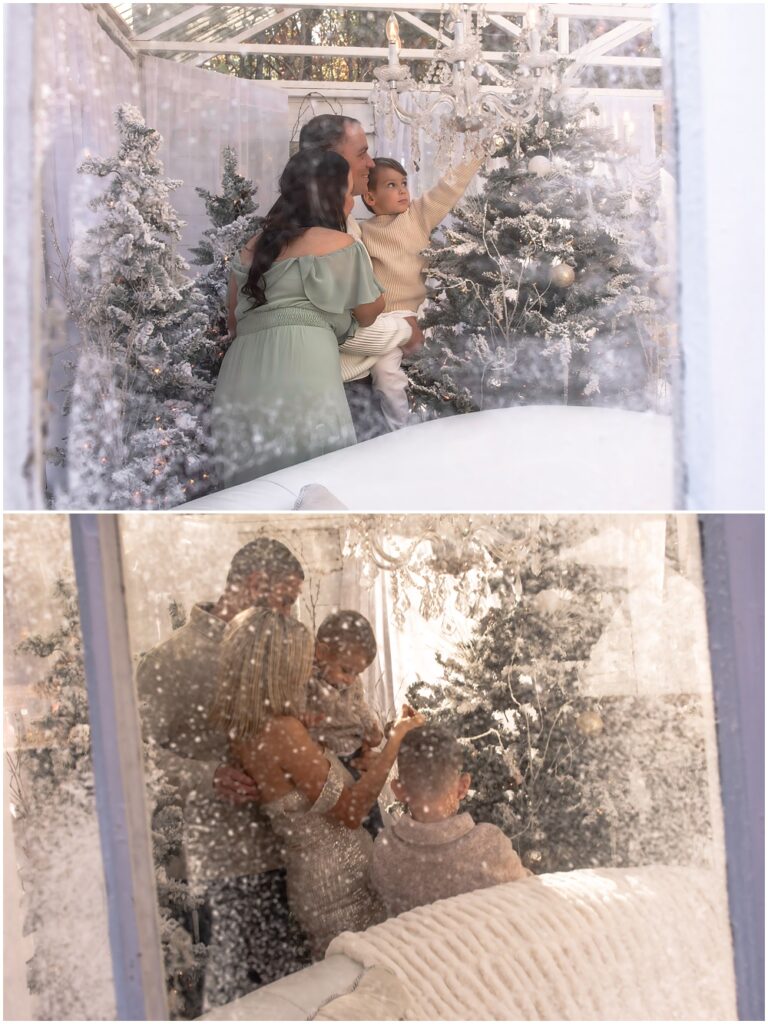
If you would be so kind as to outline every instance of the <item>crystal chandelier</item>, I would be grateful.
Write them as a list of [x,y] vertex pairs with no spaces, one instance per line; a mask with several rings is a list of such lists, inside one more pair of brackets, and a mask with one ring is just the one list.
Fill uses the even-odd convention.
[[420,614],[427,619],[441,615],[449,595],[460,610],[469,614],[479,601],[489,598],[489,577],[495,571],[504,573],[517,594],[521,567],[538,556],[541,540],[540,531],[541,517],[537,515],[517,516],[493,514],[476,517],[470,515],[442,513],[438,515],[368,515],[348,517],[342,557],[357,561],[362,586],[372,586],[382,572],[387,575],[391,588],[395,621],[399,626],[416,595]]
[[[399,58],[401,44],[397,19],[392,13],[385,26],[389,50],[388,65],[374,69],[375,82],[372,103],[388,137],[393,139],[397,120],[411,127],[412,156],[415,164],[419,162],[419,132],[423,131],[443,148],[451,146],[457,135],[463,136],[467,149],[478,152],[503,131],[518,128],[544,112],[546,101],[569,85],[570,76],[564,66],[567,57],[543,46],[555,20],[547,5],[531,5],[525,14],[517,48],[505,73],[482,60],[481,30],[488,23],[484,5],[453,4],[448,11],[441,9],[438,45],[423,82],[417,82]],[[484,75],[493,79],[495,85],[482,90],[480,78]],[[453,34],[448,46],[442,42],[446,30]]]

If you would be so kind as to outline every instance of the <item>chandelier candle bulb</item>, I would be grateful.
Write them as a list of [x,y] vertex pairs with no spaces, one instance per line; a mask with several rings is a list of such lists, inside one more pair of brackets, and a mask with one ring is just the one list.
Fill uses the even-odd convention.
[[389,45],[388,59],[390,68],[397,68],[399,65],[399,51],[401,44],[399,33],[399,24],[394,14],[391,14],[386,23],[386,35]]

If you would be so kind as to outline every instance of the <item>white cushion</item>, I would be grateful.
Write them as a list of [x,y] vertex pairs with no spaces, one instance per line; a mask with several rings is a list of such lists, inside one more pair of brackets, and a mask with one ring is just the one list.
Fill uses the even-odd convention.
[[336,510],[346,510],[347,506],[340,502],[327,488],[320,484],[309,484],[302,487],[293,509],[299,511]]
[[401,980],[409,996],[406,1020],[736,1020],[736,1002],[727,898],[722,873],[694,868],[657,865],[637,868],[581,870],[543,875],[484,889],[416,908],[359,933],[345,932],[332,941],[328,953],[353,956],[367,967],[386,966]]
[[613,409],[542,406],[495,410],[440,419],[400,430],[188,503],[180,507],[180,511],[290,509],[304,486],[312,481],[325,487],[346,508],[363,511],[516,511],[607,510],[658,511],[676,507],[673,433],[671,417]]
[[306,1020],[311,1018],[321,1006],[353,990],[364,969],[361,964],[344,955],[333,955],[306,968],[278,980],[224,1006],[212,1010],[197,1019],[204,1020],[240,1021],[257,1020]]
[[330,1000],[320,1007],[311,1019],[318,1020],[404,1020],[407,1010],[408,998],[405,988],[392,971],[386,968],[376,966],[366,970],[356,983],[352,991]]

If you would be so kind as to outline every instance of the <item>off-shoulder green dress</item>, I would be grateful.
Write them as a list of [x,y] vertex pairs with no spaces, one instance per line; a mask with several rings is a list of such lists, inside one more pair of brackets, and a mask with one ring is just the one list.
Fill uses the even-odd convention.
[[375,300],[383,291],[373,274],[370,258],[360,241],[324,256],[305,255],[276,261],[264,274],[266,304],[253,309],[253,298],[242,293],[248,269],[236,261],[231,265],[238,285],[237,334],[223,361],[214,394],[212,423],[219,480],[225,487],[241,483],[355,443],[356,438],[343,386],[338,346],[353,329],[352,308]]

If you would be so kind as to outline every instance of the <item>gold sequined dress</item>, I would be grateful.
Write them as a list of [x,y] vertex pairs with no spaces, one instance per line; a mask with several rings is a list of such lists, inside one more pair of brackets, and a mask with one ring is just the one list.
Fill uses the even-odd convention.
[[332,752],[325,751],[330,767],[324,787],[314,804],[297,789],[263,806],[274,831],[283,842],[289,907],[308,936],[314,959],[321,958],[331,940],[345,930],[360,931],[384,919],[383,908],[368,885],[373,843],[370,835],[361,826],[354,830],[326,817],[326,813],[336,804],[345,785],[354,781]]

